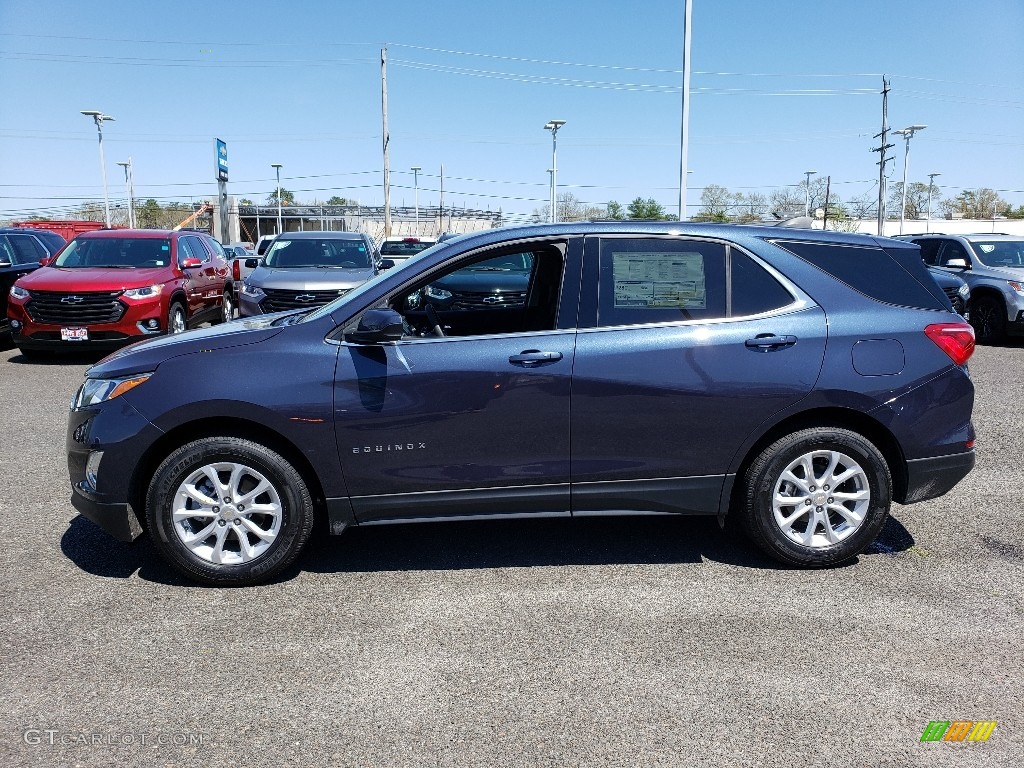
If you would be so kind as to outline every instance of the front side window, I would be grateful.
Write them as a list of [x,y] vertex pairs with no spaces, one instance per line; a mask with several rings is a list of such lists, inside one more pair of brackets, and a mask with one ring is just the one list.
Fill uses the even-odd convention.
[[43,247],[36,238],[30,235],[21,235],[13,234],[8,236],[8,240],[14,253],[14,258],[13,262],[17,264],[28,264],[36,262],[48,255]]
[[938,257],[940,266],[945,266],[948,261],[954,259],[961,259],[970,264],[971,260],[964,247],[958,242],[954,240],[947,240],[942,242]]
[[167,266],[170,262],[170,240],[166,238],[130,238],[105,237],[101,238],[76,238],[62,252],[53,265],[68,268],[139,268]]
[[921,258],[926,264],[934,266],[940,265],[939,258],[939,253],[942,242],[940,239],[931,238],[911,241],[920,247],[921,251]]

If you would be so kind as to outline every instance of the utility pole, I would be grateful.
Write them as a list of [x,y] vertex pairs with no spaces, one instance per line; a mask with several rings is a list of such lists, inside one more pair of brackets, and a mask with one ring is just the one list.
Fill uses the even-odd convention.
[[438,230],[439,234],[445,231],[444,226],[444,209],[443,205],[444,185],[444,179],[443,162],[440,167],[440,189]]
[[882,237],[884,228],[885,214],[885,194],[886,190],[885,177],[885,165],[890,158],[886,157],[887,150],[895,146],[894,144],[887,144],[888,127],[887,122],[887,99],[890,88],[888,78],[883,74],[882,107],[882,131],[872,138],[881,138],[881,146],[870,151],[880,152],[879,169],[879,191],[877,217],[877,234]]
[[385,237],[390,236],[392,230],[391,221],[390,198],[389,143],[388,118],[388,104],[386,59],[386,46],[381,51],[382,75],[382,109],[383,131],[383,167],[384,189],[384,231]]
[[680,166],[679,199],[678,205],[680,222],[686,219],[686,204],[689,128],[690,82],[691,21],[692,15],[692,0],[684,0],[683,72],[682,77],[682,102],[680,152]]
[[823,231],[827,230],[828,209],[830,201],[830,174],[826,180],[826,188],[824,209],[823,218]]
[[935,173],[929,173],[928,204],[926,227],[926,233],[930,233],[930,222],[932,215],[932,196],[934,185],[934,178],[939,175],[943,175],[937,172]]

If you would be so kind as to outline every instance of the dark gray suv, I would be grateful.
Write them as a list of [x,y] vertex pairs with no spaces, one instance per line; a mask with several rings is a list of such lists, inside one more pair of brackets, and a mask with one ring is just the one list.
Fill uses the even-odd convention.
[[[246,585],[271,578],[298,557],[319,514],[332,532],[384,523],[524,517],[652,514],[730,517],[771,557],[800,567],[826,567],[852,559],[870,545],[885,523],[891,503],[920,503],[950,491],[974,466],[973,387],[966,365],[974,346],[973,330],[951,307],[911,244],[861,235],[748,226],[618,222],[561,224],[485,231],[440,244],[318,308],[253,318],[133,345],[90,369],[70,411],[66,442],[74,507],[114,536],[129,540],[147,530],[161,555],[188,577],[207,584]],[[485,301],[464,300],[481,282]]]

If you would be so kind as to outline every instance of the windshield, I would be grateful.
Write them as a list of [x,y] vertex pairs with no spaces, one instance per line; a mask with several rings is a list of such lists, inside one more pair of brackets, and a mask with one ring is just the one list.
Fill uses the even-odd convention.
[[385,241],[381,246],[380,250],[381,256],[403,256],[407,257],[419,253],[433,245],[433,242],[420,240],[410,241]]
[[313,268],[317,267],[330,268],[366,269],[371,267],[370,256],[363,240],[322,238],[312,239],[282,239],[278,238],[267,251],[264,262],[264,266],[276,268]]
[[1005,240],[985,242],[972,241],[972,245],[978,258],[984,265],[992,267],[1024,267],[1024,239],[1020,240]]
[[129,238],[105,237],[76,239],[69,244],[54,262],[53,266],[69,268],[90,268],[105,267],[128,268],[145,268],[164,267],[170,265],[170,238]]

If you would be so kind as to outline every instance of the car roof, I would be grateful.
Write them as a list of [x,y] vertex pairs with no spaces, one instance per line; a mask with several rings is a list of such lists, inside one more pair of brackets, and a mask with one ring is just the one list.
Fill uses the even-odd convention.
[[301,232],[286,232],[276,236],[280,239],[361,239],[365,237],[362,233],[342,231],[305,231]]
[[191,234],[206,234],[205,232],[190,230],[185,231],[128,229],[103,229],[80,233],[76,239],[110,238],[153,239],[165,239],[176,235]]

